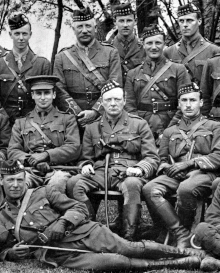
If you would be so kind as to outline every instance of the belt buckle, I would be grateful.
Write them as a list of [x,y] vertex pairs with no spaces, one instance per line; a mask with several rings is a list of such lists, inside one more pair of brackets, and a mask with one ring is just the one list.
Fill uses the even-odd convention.
[[38,237],[45,245],[48,241],[48,237],[43,233],[38,232]]
[[18,105],[20,112],[24,107],[24,100],[20,99],[18,99]]
[[86,92],[86,97],[88,101],[92,101],[92,92],[90,91],[88,92]]
[[152,106],[153,104],[153,113],[156,113],[158,110],[158,102],[153,102]]
[[120,156],[120,154],[119,153],[115,153],[114,151],[113,156],[113,158],[119,158]]

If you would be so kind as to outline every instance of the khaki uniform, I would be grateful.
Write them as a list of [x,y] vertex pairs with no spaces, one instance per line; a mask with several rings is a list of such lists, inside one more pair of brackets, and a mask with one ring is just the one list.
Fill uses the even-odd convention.
[[[74,44],[71,48],[65,49],[56,55],[54,67],[54,75],[59,76],[60,81],[57,85],[57,97],[56,99],[59,109],[66,111],[68,110],[69,106],[65,99],[72,99],[72,108],[77,116],[81,111],[95,109],[93,110],[99,111],[100,107],[100,100],[99,100],[101,93],[100,91],[103,83],[98,83],[97,86],[93,85],[90,81],[83,76],[78,69],[70,60],[63,51],[67,50],[74,59],[76,59],[82,69],[92,77],[94,81],[98,81],[97,80],[93,73],[88,70],[85,65],[79,57],[76,50],[76,46]],[[96,39],[89,49],[88,57],[103,77],[106,80],[110,79],[120,83],[122,83],[122,79],[120,62],[120,58],[116,49],[110,45],[106,43],[100,43]]]
[[[12,52],[11,50],[5,57],[0,59],[0,102],[2,107],[4,108],[10,119],[11,126],[13,126],[14,122],[16,118],[25,116],[29,111],[33,110],[35,104],[31,97],[31,91],[29,86],[25,82],[26,77],[41,75],[50,75],[50,64],[48,60],[42,57],[36,56],[30,49],[25,60],[22,67],[20,72]],[[14,70],[18,76],[19,80],[15,77],[10,68]],[[22,90],[22,86],[26,86],[27,91]]]
[[220,94],[219,96],[220,90],[220,53],[217,53],[215,57],[208,59],[206,64],[204,67],[203,75],[202,76],[201,83],[200,87],[203,93],[204,104],[205,102],[204,108],[207,109],[207,114],[209,114],[209,117],[216,120],[220,121],[220,110],[219,106],[220,100]]
[[5,49],[1,46],[0,47],[0,57],[2,57],[6,55],[7,54],[7,50]]
[[[130,113],[138,115],[146,120],[155,136],[162,134],[164,129],[167,127],[177,110],[178,101],[177,100],[177,92],[179,88],[182,84],[189,83],[191,82],[188,74],[185,67],[181,64],[173,63],[167,70],[163,75],[161,75],[154,85],[150,89],[142,98],[142,91],[149,81],[149,79],[153,78],[157,73],[168,61],[163,55],[160,60],[156,64],[156,68],[152,73],[150,66],[150,61],[146,59],[143,64],[129,71],[126,82],[125,87],[127,94],[126,105],[125,109]],[[148,77],[147,79],[146,74]]]
[[[10,140],[8,151],[8,159],[19,160],[23,163],[32,153],[41,153],[46,151],[49,155],[49,159],[50,165],[62,165],[68,163],[73,162],[77,160],[80,154],[80,145],[79,134],[77,124],[74,115],[68,114],[63,113],[53,107],[43,121],[41,119],[35,109],[32,111],[24,118],[16,120],[15,125],[13,126],[11,139]],[[33,126],[29,121],[32,120],[39,125],[41,129],[52,142],[52,146],[44,140],[39,132]],[[34,186],[39,182],[35,180]]]
[[11,128],[9,124],[8,116],[0,113],[0,158],[5,160],[7,157],[7,152],[8,144],[10,139],[11,133]]
[[142,43],[139,41],[135,35],[132,35],[132,36],[128,44],[129,45],[125,45],[124,41],[117,35],[111,42],[112,45],[117,48],[118,51],[120,56],[123,80],[123,84],[125,84],[126,79],[128,71],[136,67],[141,64],[145,55],[145,51],[144,51]]
[[[109,188],[121,190],[125,198],[124,203],[127,204],[140,204],[140,194],[142,186],[149,178],[153,176],[158,166],[159,160],[153,138],[152,134],[146,121],[137,116],[129,114],[125,111],[123,111],[122,115],[113,129],[111,127],[104,114],[101,118],[92,124],[87,126],[84,135],[82,153],[80,164],[80,166],[92,164],[96,174],[89,178],[79,175],[78,181],[74,187],[73,196],[76,199],[84,202],[88,199],[86,195],[87,192],[98,189],[104,189],[104,180],[105,158],[106,154],[110,152],[109,172],[108,170],[109,180]],[[126,177],[125,173],[128,167],[138,167],[142,169],[144,175],[142,178],[136,177]]]

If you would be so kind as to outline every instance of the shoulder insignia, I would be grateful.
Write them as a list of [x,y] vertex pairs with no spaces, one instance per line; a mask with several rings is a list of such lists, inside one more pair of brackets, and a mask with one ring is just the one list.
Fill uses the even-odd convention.
[[114,47],[113,44],[114,43],[109,43],[105,41],[101,41],[100,44],[104,46],[107,46]]
[[8,205],[6,200],[0,207],[0,210],[4,208]]
[[128,112],[128,116],[134,118],[136,118],[142,120],[144,119],[140,117],[140,116],[129,113]]
[[58,53],[62,52],[63,51],[67,50],[75,46],[74,44],[72,45],[71,46],[62,48]]
[[58,112],[62,114],[66,114],[70,115],[71,113],[70,112],[62,111],[56,107],[57,112]]

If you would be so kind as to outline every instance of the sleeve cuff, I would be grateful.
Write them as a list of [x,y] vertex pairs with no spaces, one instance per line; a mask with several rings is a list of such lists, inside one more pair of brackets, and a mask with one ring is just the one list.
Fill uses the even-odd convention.
[[194,160],[198,167],[202,170],[214,170],[216,169],[214,164],[211,162],[207,156],[204,156],[196,158]]
[[151,164],[147,162],[142,160],[143,161],[141,161],[134,166],[135,167],[140,167],[144,172],[144,176],[147,178],[153,176],[154,172],[154,170]]

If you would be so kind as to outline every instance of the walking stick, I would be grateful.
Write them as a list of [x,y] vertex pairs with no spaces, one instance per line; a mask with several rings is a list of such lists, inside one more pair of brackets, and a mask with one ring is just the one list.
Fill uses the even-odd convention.
[[24,247],[25,246],[31,248],[38,248],[52,250],[67,251],[73,252],[86,253],[91,253],[92,251],[85,250],[75,249],[64,248],[54,247],[49,246],[33,245],[22,245],[21,243],[20,247]]
[[106,225],[109,229],[109,225],[108,210],[108,168],[110,156],[109,152],[107,155],[106,153],[105,162],[105,168],[104,179],[105,193],[105,197],[104,201],[105,205],[105,211],[106,221]]

